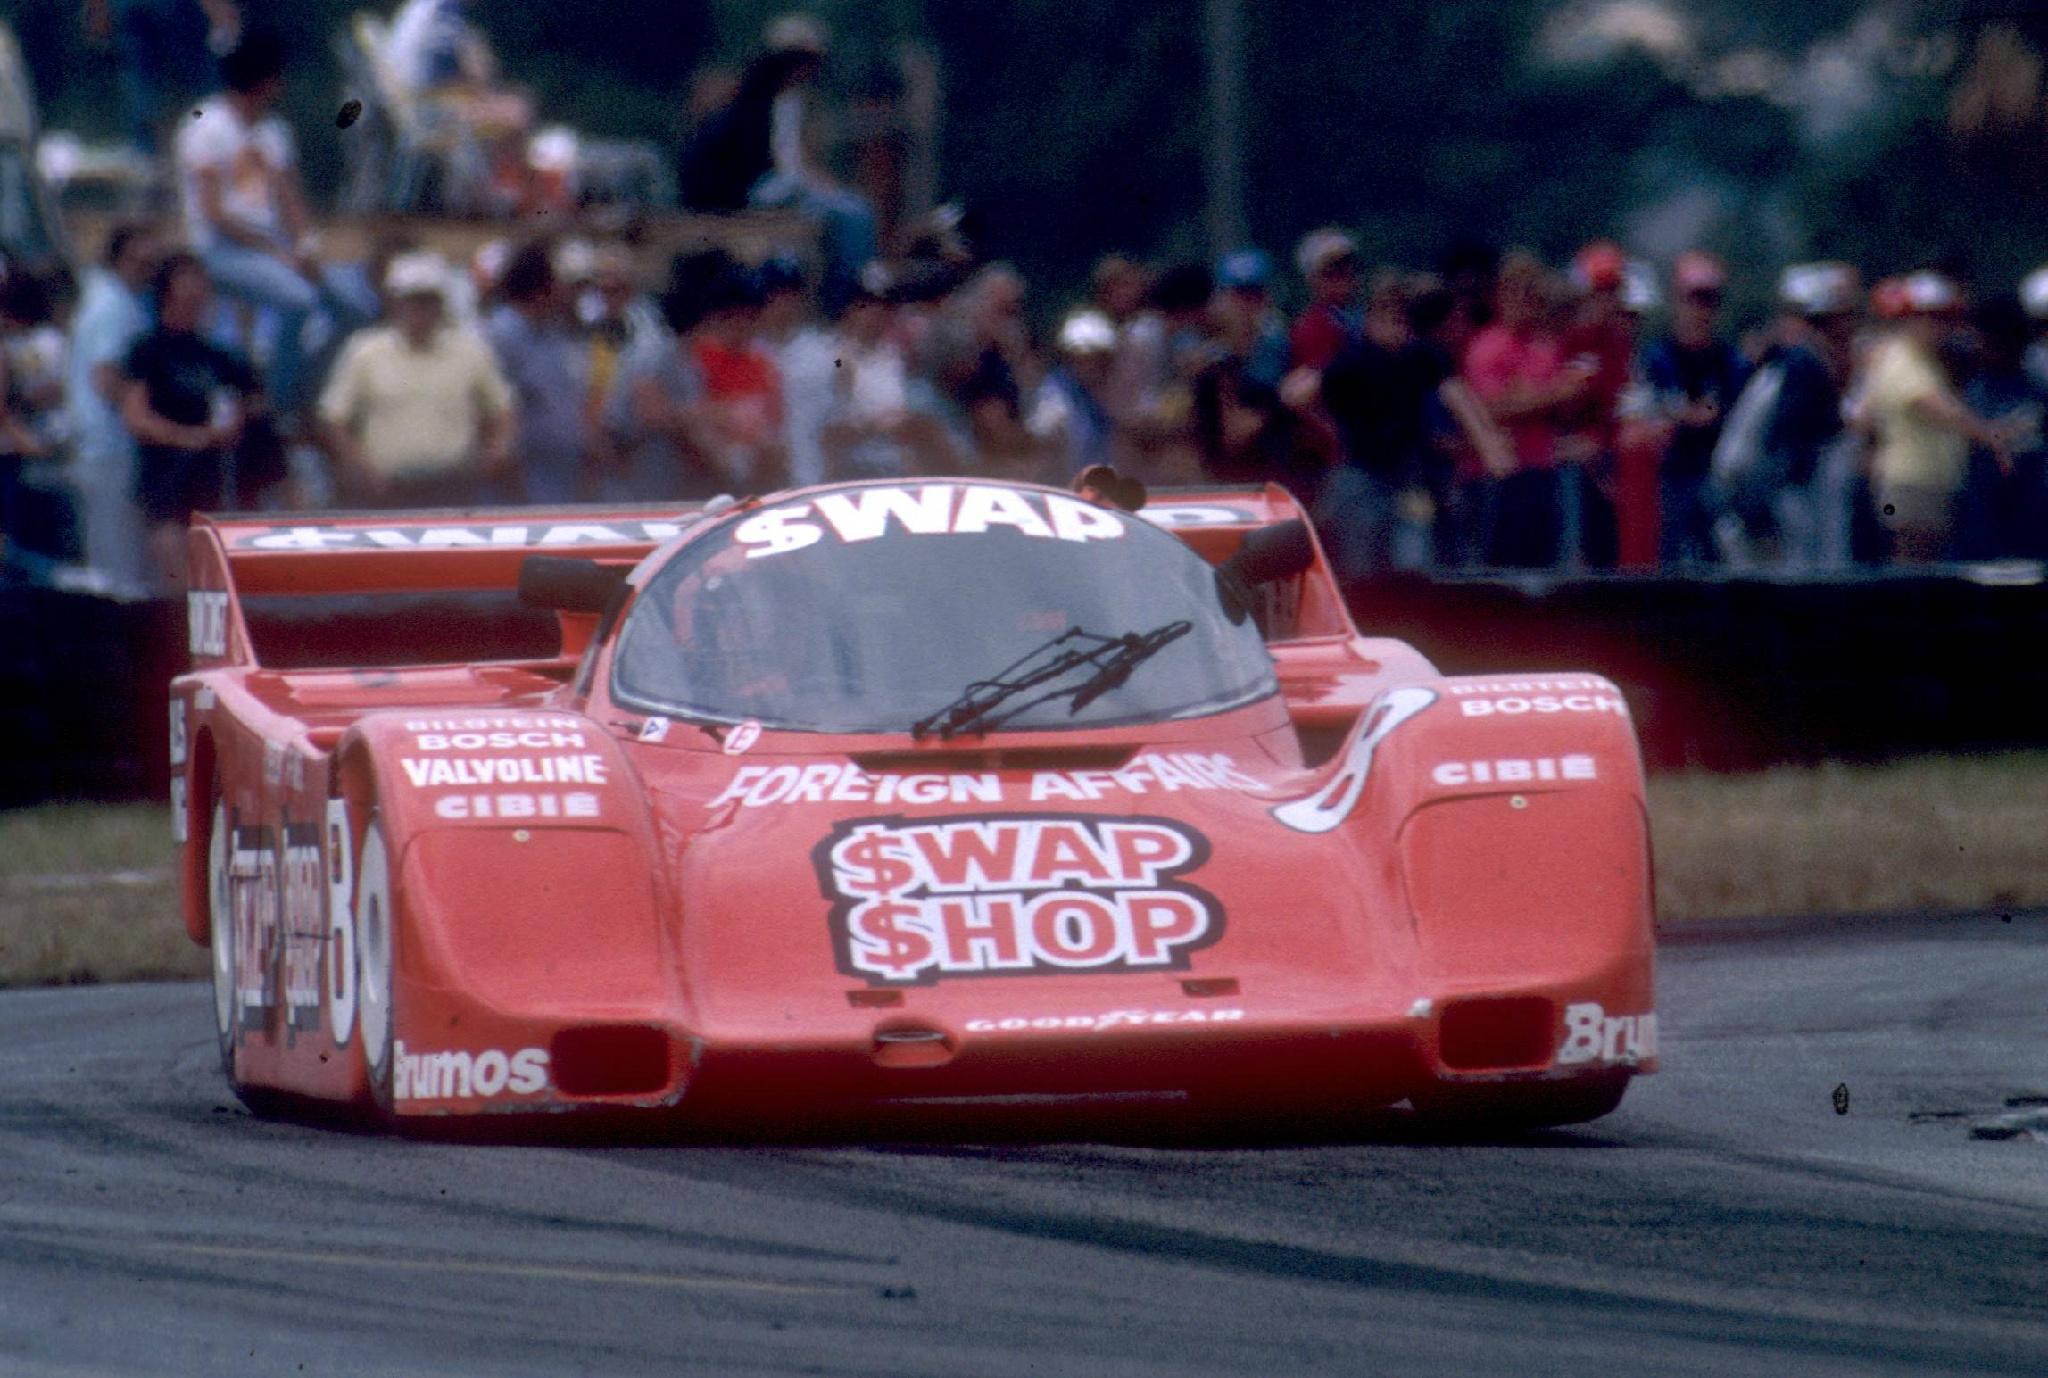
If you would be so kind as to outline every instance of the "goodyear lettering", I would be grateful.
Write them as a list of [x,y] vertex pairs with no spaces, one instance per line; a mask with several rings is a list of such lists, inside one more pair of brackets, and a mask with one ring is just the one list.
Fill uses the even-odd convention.
[[947,976],[1184,968],[1191,953],[1220,939],[1225,915],[1215,898],[1178,878],[1207,861],[1210,846],[1200,834],[1170,819],[1084,816],[1001,815],[937,820],[882,818],[844,822],[813,852],[822,892],[832,903],[829,920],[840,970],[878,985],[929,984]]
[[541,757],[400,758],[400,766],[413,787],[537,784],[604,784],[607,780],[607,764],[602,756],[594,754]]
[[1617,694],[1570,694],[1566,695],[1524,695],[1463,699],[1458,704],[1464,717],[1515,716],[1528,714],[1585,713],[1609,713],[1627,717],[1627,703]]
[[1563,782],[1587,781],[1597,778],[1597,767],[1593,757],[1578,754],[1557,758],[1503,759],[1490,761],[1448,762],[1438,764],[1431,770],[1431,778],[1436,784],[1453,787],[1477,784]]
[[1604,1065],[1632,1065],[1657,1056],[1657,1022],[1655,1013],[1608,1016],[1599,1003],[1587,1002],[1568,1005],[1564,1015],[1565,1035],[1555,1060],[1561,1066],[1594,1063]]
[[989,1018],[969,1019],[964,1027],[970,1033],[1012,1032],[1099,1032],[1120,1028],[1208,1025],[1242,1021],[1246,1012],[1240,1008],[1224,1008],[1209,1010],[1195,1008],[1179,1010],[1116,1010],[1097,1015],[1079,1015]]
[[394,1044],[393,1097],[396,1102],[489,1099],[504,1095],[536,1095],[548,1089],[548,1054],[543,1048],[531,1047],[508,1053],[497,1048],[474,1052],[464,1050],[416,1053],[409,1051],[402,1040]]

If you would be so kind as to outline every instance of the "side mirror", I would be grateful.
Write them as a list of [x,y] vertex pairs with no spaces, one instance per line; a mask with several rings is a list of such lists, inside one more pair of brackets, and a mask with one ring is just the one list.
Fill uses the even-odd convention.
[[561,612],[600,615],[609,608],[630,571],[625,566],[606,565],[587,558],[532,555],[521,563],[518,582],[518,597],[522,603]]

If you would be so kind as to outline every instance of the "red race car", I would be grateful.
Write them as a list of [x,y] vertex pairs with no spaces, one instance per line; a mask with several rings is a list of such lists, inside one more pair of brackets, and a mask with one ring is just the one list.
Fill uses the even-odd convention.
[[1299,509],[1279,488],[1175,491],[1133,516],[1051,489],[962,479],[821,486],[713,509],[642,508],[198,520],[191,533],[193,669],[172,686],[174,801],[187,929],[212,951],[220,1055],[236,1092],[262,1108],[346,1110],[381,1120],[627,1109],[743,1123],[899,1106],[1180,1101],[1336,1113],[1408,1100],[1420,1111],[1527,1126],[1593,1119],[1656,1063],[1650,868],[1640,760],[1625,702],[1612,683],[1583,673],[1446,678],[1405,643],[1359,636]]

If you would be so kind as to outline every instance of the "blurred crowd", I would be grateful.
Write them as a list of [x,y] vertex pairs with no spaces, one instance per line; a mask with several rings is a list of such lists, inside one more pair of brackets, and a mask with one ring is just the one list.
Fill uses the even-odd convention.
[[1143,485],[1279,482],[1304,501],[1342,577],[1481,568],[1845,569],[1855,564],[2048,556],[2048,268],[2008,291],[1985,291],[1932,268],[1867,282],[1853,265],[1816,261],[1784,269],[1768,320],[1728,322],[1729,274],[1704,251],[1654,268],[1601,241],[1560,264],[1468,243],[1427,271],[1373,265],[1342,228],[1310,231],[1282,264],[1251,246],[1209,263],[1102,258],[1077,300],[1046,302],[1011,268],[978,255],[971,228],[949,211],[907,229],[878,257],[872,215],[807,165],[785,96],[824,56],[814,25],[771,29],[769,74],[733,93],[684,156],[684,177],[700,198],[794,207],[823,231],[809,254],[744,263],[712,247],[657,261],[628,238],[495,240],[461,263],[403,238],[382,243],[366,264],[324,263],[297,178],[293,133],[274,112],[287,74],[282,48],[246,34],[220,61],[221,84],[177,130],[178,223],[123,223],[78,285],[14,270],[0,275],[0,534],[10,553],[36,546],[24,478],[57,471],[73,500],[89,581],[127,592],[176,584],[183,524],[194,511],[678,501],[843,479],[971,473],[1064,485],[1102,464]]

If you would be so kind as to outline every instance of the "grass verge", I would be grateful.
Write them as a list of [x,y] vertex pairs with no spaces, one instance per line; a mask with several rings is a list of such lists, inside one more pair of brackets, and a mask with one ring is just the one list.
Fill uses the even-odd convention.
[[[2048,907],[2048,752],[1977,758],[1925,758],[1877,766],[1823,765],[1740,775],[1681,773],[1652,777],[1650,794],[1660,920],[1668,924],[1756,915],[1849,914],[1936,910],[1968,911]],[[159,805],[62,805],[0,813],[0,987],[205,977],[207,957],[184,933],[178,910],[166,808]]]

